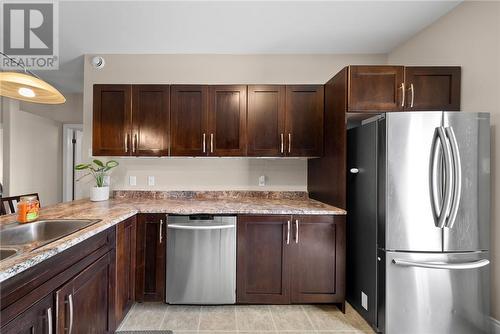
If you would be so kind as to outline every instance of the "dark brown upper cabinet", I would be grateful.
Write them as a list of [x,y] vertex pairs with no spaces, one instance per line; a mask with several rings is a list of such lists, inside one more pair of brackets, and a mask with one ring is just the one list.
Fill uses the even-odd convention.
[[285,142],[285,147],[286,155],[291,156],[317,157],[322,155],[323,151],[323,141],[324,89],[322,85],[293,85],[286,87]]
[[93,155],[98,156],[163,156],[168,155],[169,125],[169,85],[116,85],[94,85],[93,140]]
[[247,104],[247,87],[243,85],[238,86],[234,85],[224,85],[222,86],[210,86],[209,91],[209,104],[208,117],[207,146],[206,150],[208,155],[219,156],[244,156],[246,153],[246,126]]
[[178,156],[202,156],[207,155],[208,139],[207,123],[208,117],[208,86],[200,85],[173,85],[171,88],[171,155]]
[[93,142],[92,147],[93,155],[100,156],[123,156],[130,155],[131,151],[131,140],[130,136],[131,128],[131,85],[94,85],[93,100]]
[[405,103],[405,110],[436,110],[459,111],[460,107],[461,67],[405,67],[406,94]]
[[138,156],[168,156],[169,142],[170,116],[169,112],[170,108],[170,88],[166,85],[132,85],[132,126],[131,155]]
[[286,90],[285,86],[277,85],[253,85],[248,87],[247,142],[247,154],[250,156],[281,156],[285,154],[285,98]]
[[347,111],[352,112],[389,111],[399,111],[404,109],[405,101],[404,66],[349,66],[348,106]]

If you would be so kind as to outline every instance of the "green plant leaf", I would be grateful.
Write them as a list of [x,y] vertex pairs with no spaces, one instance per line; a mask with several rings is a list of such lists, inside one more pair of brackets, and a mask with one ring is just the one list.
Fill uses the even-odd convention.
[[82,164],[78,164],[75,166],[75,170],[84,170],[89,168],[90,166],[90,164],[80,163]]
[[100,167],[104,167],[104,166],[103,162],[97,159],[95,159],[94,158],[93,163]]
[[112,168],[116,167],[120,164],[118,162],[114,160],[111,160],[106,163],[106,168],[107,166],[108,170]]

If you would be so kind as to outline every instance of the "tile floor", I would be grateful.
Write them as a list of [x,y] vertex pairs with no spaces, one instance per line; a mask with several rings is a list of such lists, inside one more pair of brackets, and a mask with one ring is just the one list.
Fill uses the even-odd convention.
[[127,315],[118,330],[149,330],[168,329],[180,334],[190,334],[194,333],[209,334],[219,333],[223,334],[242,333],[248,334],[267,333],[279,333],[294,334],[305,333],[309,334],[316,333],[374,333],[370,327],[364,320],[349,304],[346,308],[346,314],[342,314],[336,306],[330,305],[246,305],[224,306],[192,306],[170,305],[159,303],[136,303]]

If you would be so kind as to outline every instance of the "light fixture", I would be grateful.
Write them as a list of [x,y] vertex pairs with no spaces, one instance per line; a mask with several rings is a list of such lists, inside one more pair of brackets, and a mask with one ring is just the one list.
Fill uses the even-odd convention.
[[0,72],[0,95],[11,98],[31,102],[45,104],[61,104],[66,101],[65,97],[55,88],[28,70],[21,64],[2,52],[0,50],[0,54],[4,56],[21,67],[25,72]]

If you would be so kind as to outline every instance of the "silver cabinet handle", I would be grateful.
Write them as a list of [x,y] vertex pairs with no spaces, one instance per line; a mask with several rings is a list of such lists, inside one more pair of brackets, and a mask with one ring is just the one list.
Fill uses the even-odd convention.
[[451,197],[453,188],[452,179],[452,160],[450,150],[451,152],[450,146],[446,137],[444,128],[442,126],[437,128],[437,133],[443,149],[445,160],[445,190],[443,203],[436,226],[443,229],[451,204]]
[[50,306],[47,310],[47,315],[48,333],[51,334],[52,334],[53,330],[52,315],[52,309]]
[[137,134],[134,134],[134,138],[132,148],[133,153],[135,153],[137,148]]
[[291,153],[291,142],[292,136],[291,138],[291,133],[289,133],[288,136],[288,153]]
[[126,134],[124,143],[125,153],[128,153],[128,136],[130,135]]
[[295,229],[296,227],[295,234],[295,241],[297,245],[299,242],[299,221],[297,218],[295,221]]
[[290,241],[290,231],[291,223],[289,219],[287,222],[287,231],[286,244],[289,245]]
[[73,310],[73,299],[72,294],[69,294],[68,297],[69,306],[70,310],[70,320],[68,334],[70,334],[72,333],[73,325],[73,315],[74,317]]
[[414,106],[414,95],[415,97],[414,87],[413,83],[410,84],[411,98],[410,107],[413,108]]
[[457,140],[452,127],[447,127],[445,130],[448,137],[450,141],[451,147],[451,151],[453,158],[453,163],[454,167],[453,174],[453,197],[452,204],[446,227],[452,228],[455,222],[461,198],[462,176],[462,172],[461,159],[459,150]]
[[160,219],[159,230],[159,242],[161,245],[162,241],[162,231],[163,221],[164,220]]
[[284,151],[284,135],[282,132],[280,135],[281,142],[280,145],[280,151],[283,155]]
[[401,102],[401,107],[404,107],[405,105],[405,83],[402,83],[401,86],[402,95]]
[[212,132],[210,135],[210,153],[214,153],[214,135]]
[[401,266],[409,266],[425,268],[438,269],[449,269],[453,270],[466,269],[473,269],[483,267],[489,264],[491,261],[484,259],[480,260],[471,262],[457,263],[447,263],[429,262],[425,262],[409,261],[395,258],[391,263]]
[[206,135],[204,132],[202,135],[202,152],[205,153],[206,153]]

